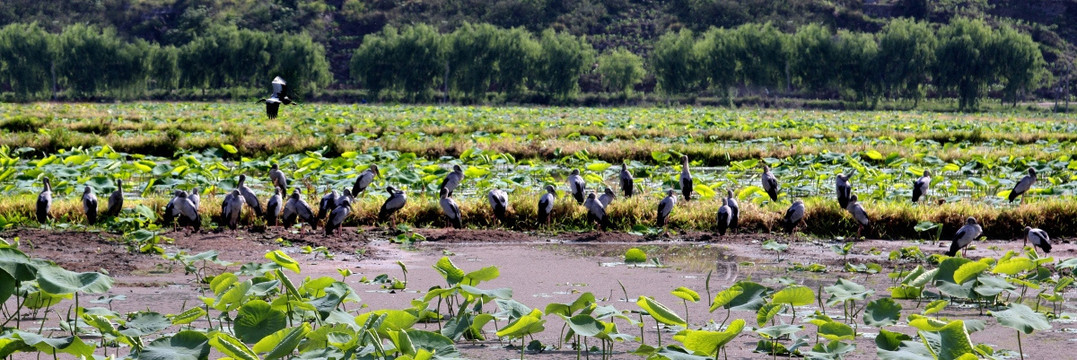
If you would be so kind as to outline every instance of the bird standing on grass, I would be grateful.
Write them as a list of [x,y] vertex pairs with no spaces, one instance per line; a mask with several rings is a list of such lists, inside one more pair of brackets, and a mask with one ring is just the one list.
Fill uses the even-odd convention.
[[342,234],[342,226],[347,217],[350,213],[351,209],[351,201],[349,197],[344,197],[337,202],[337,206],[332,210],[326,223],[325,230],[325,235],[327,236],[331,235],[335,230],[338,234]]
[[269,174],[271,182],[275,188],[281,189],[282,194],[288,186],[287,178],[283,171],[280,170],[278,164],[274,163]]
[[846,209],[849,203],[851,195],[851,186],[848,181],[850,176],[843,174],[838,174],[835,179],[835,188],[839,205],[842,209]]
[[666,197],[661,200],[658,206],[657,217],[657,222],[656,226],[663,228],[666,226],[669,215],[676,204],[676,191],[670,188],[666,193]]
[[444,188],[447,192],[447,195],[451,197],[455,189],[461,184],[465,177],[464,173],[462,169],[459,165],[453,165],[453,171],[448,174],[444,179],[441,185],[439,191]]
[[862,231],[864,227],[870,224],[870,220],[864,208],[858,201],[857,195],[853,194],[850,199],[845,209],[852,215],[859,225],[857,235],[858,239],[862,237]]
[[946,254],[948,256],[955,256],[959,250],[963,250],[962,254],[964,257],[968,245],[982,234],[982,227],[979,225],[974,217],[968,217],[966,220],[966,224],[959,229],[955,235],[950,247]]
[[726,198],[722,198],[721,201],[722,205],[718,209],[716,218],[717,224],[717,228],[720,235],[724,236],[731,222],[732,214],[732,210],[728,205],[728,201]]
[[1040,247],[1044,252],[1046,254],[1050,253],[1052,247],[1049,236],[1045,231],[1038,228],[1033,228],[1026,226],[1023,230],[1025,234],[1024,241],[1024,246],[1031,242],[1034,247]]
[[351,192],[352,196],[357,196],[363,192],[373,182],[374,178],[380,176],[380,172],[378,166],[375,164],[371,164],[367,169],[360,173],[356,179]]
[[386,190],[389,194],[389,196],[379,211],[378,220],[380,222],[384,222],[390,219],[392,215],[401,209],[406,205],[406,196],[404,192],[399,190],[392,186],[388,186]]
[[792,234],[796,228],[801,222],[805,215],[805,206],[803,200],[797,199],[788,209],[783,218],[783,222],[785,227],[785,231]]
[[221,217],[223,225],[227,225],[230,229],[234,231],[238,228],[238,224],[241,216],[241,210],[244,205],[245,201],[239,189],[235,189],[224,197],[222,204]]
[[777,201],[778,197],[779,186],[777,178],[771,173],[769,166],[763,164],[763,172],[761,178],[761,183],[763,188],[769,196],[772,201]]
[[625,197],[628,198],[632,197],[634,193],[634,179],[631,173],[627,171],[625,162],[622,162],[622,164],[619,176],[620,184]]
[[733,190],[727,190],[727,195],[726,202],[729,207],[731,211],[731,215],[729,227],[731,229],[737,229],[739,225],[739,206],[734,194]]
[[122,210],[124,200],[123,197],[122,186],[123,182],[121,179],[117,179],[116,182],[117,189],[113,192],[111,194],[108,199],[108,205],[106,209],[105,216],[108,217],[114,217],[119,215]]
[[488,192],[487,196],[496,219],[503,225],[505,225],[507,218],[508,201],[507,194],[505,191],[498,189],[493,189]]
[[679,180],[683,196],[686,202],[691,200],[691,198],[693,191],[693,179],[689,167],[689,159],[687,155],[682,155],[682,169]]
[[456,202],[452,198],[448,197],[448,190],[444,188],[440,190],[440,197],[439,204],[441,208],[450,221],[453,227],[458,229],[462,227],[462,215]]
[[571,173],[566,180],[566,184],[568,185],[570,192],[579,204],[583,204],[585,197],[586,184],[580,173],[579,169],[573,169]]
[[284,222],[284,227],[291,227],[298,220],[309,224],[312,229],[316,230],[318,220],[309,204],[302,199],[299,189],[295,188],[293,192],[289,197],[284,206],[282,218]]
[[273,79],[272,83],[273,93],[269,98],[259,100],[266,104],[266,112],[269,119],[275,119],[278,115],[278,111],[281,104],[287,105],[291,105],[293,102],[288,95],[287,83],[280,77],[278,76]]
[[266,212],[266,218],[267,226],[277,226],[279,221],[279,216],[283,207],[282,191],[282,187],[275,187],[273,196],[271,196],[267,203]]
[[52,195],[51,192],[51,183],[49,177],[43,177],[43,188],[38,197],[36,203],[36,215],[38,222],[44,224],[51,216]]
[[615,194],[613,190],[608,187],[606,187],[603,194],[599,196],[598,201],[602,204],[604,208],[609,206],[609,205],[613,200],[615,198]]
[[98,200],[91,187],[87,185],[84,189],[82,200],[83,209],[86,216],[88,224],[91,225],[95,224],[97,220],[98,210]]
[[556,189],[551,185],[546,185],[545,187],[546,193],[541,196],[538,202],[537,212],[538,216],[538,220],[540,224],[550,225],[552,218],[552,213],[556,199]]
[[913,203],[917,203],[922,196],[926,196],[928,194],[932,180],[930,170],[925,169],[922,176],[915,181],[913,185],[912,200]]
[[1014,187],[1011,191],[1008,197],[1009,202],[1013,202],[1018,196],[1022,196],[1022,205],[1025,199],[1024,194],[1036,183],[1037,179],[1036,169],[1030,167],[1027,171],[1028,175],[1024,176]]
[[253,210],[257,218],[261,218],[263,215],[263,211],[262,206],[259,200],[252,190],[245,184],[246,176],[241,173],[237,187],[239,192],[243,198],[245,204]]
[[598,224],[599,230],[608,229],[609,227],[609,223],[605,208],[597,199],[594,192],[589,193],[587,198],[583,205],[587,209],[589,222],[594,222]]

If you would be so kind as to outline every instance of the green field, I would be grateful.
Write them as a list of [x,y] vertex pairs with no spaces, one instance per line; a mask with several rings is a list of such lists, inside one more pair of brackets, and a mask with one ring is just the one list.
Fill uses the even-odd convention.
[[[112,192],[114,177],[126,180],[129,202],[144,204],[158,213],[172,190],[198,188],[211,200],[234,188],[239,173],[249,175],[253,187],[268,199],[268,168],[278,162],[312,204],[331,189],[349,188],[357,174],[371,164],[378,164],[384,175],[359,200],[347,224],[372,224],[387,185],[405,189],[411,199],[399,219],[422,228],[446,224],[436,203],[437,187],[453,163],[465,166],[467,178],[458,197],[468,227],[494,227],[484,193],[496,187],[510,192],[512,229],[535,229],[535,206],[543,184],[557,184],[561,193],[554,230],[589,229],[583,209],[566,200],[564,178],[571,169],[581,169],[590,189],[600,193],[604,185],[620,192],[615,180],[621,161],[626,162],[644,196],[615,200],[608,210],[616,230],[649,233],[664,189],[678,188],[679,155],[689,155],[699,200],[684,204],[671,214],[671,230],[709,230],[719,195],[732,188],[745,207],[742,224],[750,231],[770,231],[793,198],[805,198],[809,206],[805,232],[822,236],[850,236],[857,227],[833,199],[834,175],[853,172],[852,185],[874,222],[865,236],[883,238],[914,238],[932,235],[914,231],[923,220],[943,224],[948,234],[972,214],[984,223],[986,237],[1014,238],[1025,225],[1043,228],[1058,238],[1077,235],[1077,207],[1072,206],[1077,166],[1077,123],[1072,115],[1024,113],[976,114],[770,110],[732,110],[716,108],[607,108],[307,105],[287,107],[281,119],[266,121],[260,106],[251,104],[155,103],[107,105],[0,104],[0,191],[10,199],[0,210],[6,227],[28,222],[42,176],[52,177],[57,204],[54,215],[71,223],[79,223],[81,187],[88,183],[100,195]],[[1038,169],[1039,179],[1022,206],[1009,204],[1004,197],[1029,166]],[[929,201],[942,207],[910,204],[911,184],[926,168],[935,174]],[[760,168],[765,162],[782,182],[780,200],[772,203],[759,188]],[[216,215],[217,206],[207,206],[202,213]]]

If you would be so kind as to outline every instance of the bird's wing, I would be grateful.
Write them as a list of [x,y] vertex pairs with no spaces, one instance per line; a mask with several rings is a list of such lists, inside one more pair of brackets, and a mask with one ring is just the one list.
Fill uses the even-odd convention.
[[1031,176],[1024,176],[1015,186],[1011,192],[1022,194],[1029,190],[1034,180],[1033,180]]
[[671,211],[672,207],[672,203],[668,197],[660,202],[658,206],[658,213],[660,217],[664,217],[668,216]]
[[963,227],[959,229],[957,233],[955,235],[953,241],[956,243],[961,242],[966,235],[969,231],[968,227],[967,226],[963,226]]
[[553,196],[548,193],[540,197],[539,204],[539,209],[543,209],[547,212],[551,212],[553,208],[554,202]]

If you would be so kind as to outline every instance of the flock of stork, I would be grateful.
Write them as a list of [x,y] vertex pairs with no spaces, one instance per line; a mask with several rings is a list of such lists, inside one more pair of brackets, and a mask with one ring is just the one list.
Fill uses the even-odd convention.
[[[249,208],[257,218],[265,218],[267,225],[291,227],[297,223],[308,224],[313,231],[324,220],[325,235],[340,233],[342,225],[351,212],[354,197],[364,192],[380,174],[377,164],[371,165],[357,176],[352,188],[338,193],[334,189],[320,199],[317,213],[302,197],[298,187],[286,199],[282,196],[288,189],[288,177],[275,163],[268,174],[274,189],[263,210],[262,203],[252,189],[246,185],[246,175],[240,175],[236,188],[224,196],[218,224],[236,231],[244,207]],[[617,194],[607,186],[600,196],[587,191],[587,185],[577,168],[565,179],[572,198],[587,210],[588,221],[597,225],[599,229],[610,228],[610,221],[606,209]],[[196,187],[189,193],[178,189],[166,206],[162,217],[166,225],[199,229],[203,221],[200,214],[200,192]],[[452,197],[454,191],[465,179],[463,168],[453,164],[453,170],[444,177],[439,189],[439,205],[454,228],[463,228],[461,210]],[[867,212],[853,193],[848,174],[838,174],[835,179],[837,202],[859,223],[858,236],[871,221]],[[727,196],[720,199],[721,205],[717,210],[716,229],[720,235],[738,227],[740,208],[732,190],[727,190]],[[982,229],[974,217],[969,217],[955,235],[947,254],[953,256],[981,235]],[[382,223],[392,220],[392,215],[404,207],[407,202],[405,192],[387,185],[388,197],[380,208],[377,222]],[[551,223],[558,190],[552,185],[547,185],[537,204],[538,223],[547,225]],[[509,207],[507,192],[493,188],[487,194],[491,209],[498,221],[505,224]],[[805,218],[805,203],[797,198],[785,213],[781,224],[792,234]],[[44,223],[49,219],[52,200],[50,180],[46,177],[37,201],[36,215],[39,222]],[[663,229],[679,198],[674,189],[669,189],[657,206],[657,226]],[[688,157],[683,155],[679,184],[684,202],[692,200],[694,188]],[[83,210],[89,223],[94,224],[98,218],[98,200],[91,186],[85,186],[82,195]],[[779,181],[765,164],[760,178],[762,187],[772,201],[778,201]],[[107,217],[119,215],[123,205],[123,180],[116,180],[117,189],[109,196],[108,205],[103,215]],[[1047,233],[1040,229],[1025,227],[1025,240],[1049,253],[1051,246]],[[929,192],[932,180],[930,171],[925,170],[923,176],[914,181],[911,201],[916,203]],[[1028,174],[1015,185],[1008,198],[1011,202],[1026,193],[1036,181],[1036,171],[1029,167]],[[634,196],[636,188],[634,177],[623,162],[618,177],[625,198]]]

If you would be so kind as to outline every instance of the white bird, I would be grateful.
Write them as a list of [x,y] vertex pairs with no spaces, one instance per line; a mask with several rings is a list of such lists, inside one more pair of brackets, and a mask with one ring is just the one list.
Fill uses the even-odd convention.
[[[964,249],[974,240],[982,234],[982,227],[979,225],[974,217],[968,217],[965,225],[960,228],[955,235],[950,247],[946,254],[948,256],[955,256],[958,251]],[[965,252],[963,250],[963,257]]]
[[556,189],[551,185],[546,185],[545,187],[546,193],[541,196],[538,203],[537,211],[540,224],[550,225],[552,218],[552,213],[556,199]]
[[293,192],[285,203],[282,217],[285,227],[291,227],[298,220],[309,224],[312,229],[316,230],[318,220],[309,204],[304,201],[301,197],[299,189],[295,188]]
[[195,231],[199,231],[201,224],[201,218],[197,208],[193,204],[190,200],[187,192],[183,191],[179,191],[174,203],[174,213],[178,218],[179,222],[179,226],[183,227],[188,226],[193,227]]
[[380,172],[378,166],[375,164],[371,164],[368,168],[359,174],[354,183],[351,193],[353,196],[357,196],[366,190],[376,177],[380,176]]
[[689,159],[687,155],[682,155],[682,169],[679,181],[685,201],[690,201],[693,190],[693,179],[690,172],[689,167]]
[[124,200],[122,191],[123,187],[123,182],[121,179],[117,179],[116,182],[117,189],[113,192],[111,194],[108,199],[108,205],[104,216],[110,217],[114,217],[119,215],[122,210]]
[[788,209],[783,218],[786,232],[792,233],[804,218],[805,212],[805,206],[803,200],[797,199]]
[[930,189],[931,184],[932,180],[930,170],[925,169],[922,176],[915,181],[913,185],[912,202],[914,203],[918,202],[920,198],[927,195]]
[[227,225],[233,231],[237,229],[239,220],[241,216],[241,210],[244,205],[245,201],[239,189],[234,189],[233,191],[226,195],[222,203],[222,207],[221,216],[223,225]]
[[732,215],[732,211],[728,205],[728,201],[725,197],[721,199],[722,204],[719,208],[717,212],[716,218],[718,231],[720,235],[724,236],[730,224]]
[[767,193],[772,201],[777,201],[778,197],[779,186],[777,178],[771,173],[769,166],[763,164],[763,173],[761,177],[761,183],[763,188]]
[[278,225],[279,217],[283,208],[282,189],[281,187],[275,187],[273,196],[271,196],[267,203],[266,212],[266,221],[267,225],[276,226]]
[[51,183],[49,177],[43,177],[43,189],[39,194],[36,204],[36,216],[39,223],[45,223],[51,216],[52,195],[51,192]]
[[835,188],[839,205],[842,209],[846,209],[849,204],[851,196],[851,186],[848,181],[850,176],[843,174],[838,174],[835,179]]
[[291,105],[293,102],[288,95],[287,86],[286,82],[280,77],[278,76],[273,79],[272,83],[273,91],[272,95],[268,98],[259,100],[266,104],[266,111],[268,118],[273,119],[277,117],[280,104]]
[[634,193],[634,179],[631,173],[627,171],[625,162],[622,162],[621,170],[619,176],[620,184],[625,197],[628,198],[632,197]]
[[82,200],[83,210],[87,218],[88,223],[91,225],[95,224],[97,220],[98,210],[98,200],[91,187],[85,185]]
[[864,227],[870,224],[870,220],[866,211],[858,201],[857,195],[853,194],[850,199],[845,209],[852,215],[859,225],[857,236],[860,237]]
[[737,201],[732,190],[727,190],[727,196],[726,200],[729,207],[731,211],[731,217],[729,227],[731,229],[737,229],[739,225],[739,206]]
[[667,222],[668,217],[676,204],[676,193],[674,189],[667,190],[667,196],[661,200],[658,206],[657,219],[656,227],[665,227]]
[[573,169],[569,176],[567,177],[566,182],[569,188],[572,195],[577,201],[579,204],[583,204],[585,197],[586,184],[580,173],[579,169]]
[[448,190],[443,187],[440,191],[440,198],[439,203],[442,210],[449,219],[453,227],[458,229],[462,227],[462,215],[456,202],[452,198],[448,197]]
[[444,179],[439,189],[439,191],[443,189],[447,190],[448,197],[452,195],[454,190],[461,184],[464,179],[464,173],[462,169],[459,165],[453,165],[453,171],[448,174]]
[[245,204],[253,210],[256,217],[261,218],[263,215],[263,211],[262,206],[259,200],[252,190],[245,184],[246,176],[241,173],[237,187],[237,188],[242,196]]
[[503,225],[505,224],[507,219],[508,201],[507,194],[505,191],[498,189],[493,189],[488,192],[487,196],[496,219]]
[[1024,176],[1014,187],[1011,191],[1008,197],[1009,202],[1013,202],[1018,196],[1022,196],[1022,204],[1025,199],[1023,195],[1034,185],[1037,180],[1037,177],[1035,169],[1030,167],[1027,171],[1028,171],[1028,175]]
[[588,219],[598,224],[600,230],[605,228],[608,229],[609,225],[609,221],[605,209],[597,199],[594,192],[589,193],[587,198],[583,205],[588,211]]
[[604,208],[609,206],[609,205],[613,200],[615,198],[615,194],[613,190],[608,187],[606,187],[603,194],[598,197],[598,201],[602,204]]
[[346,197],[339,201],[336,207],[332,210],[326,223],[325,231],[325,235],[329,236],[335,231],[342,234],[342,226],[345,220],[350,213],[351,209],[351,200]]
[[379,212],[378,218],[380,222],[384,222],[390,218],[394,213],[398,211],[406,205],[406,197],[405,193],[389,185],[386,190],[390,195],[384,203]]
[[282,194],[288,186],[287,178],[283,171],[280,170],[278,164],[274,163],[269,173],[269,177],[274,187],[281,189]]
[[1022,230],[1025,232],[1024,243],[1023,247],[1030,241],[1034,247],[1040,247],[1044,252],[1046,254],[1050,253],[1052,247],[1049,236],[1045,231],[1038,228],[1032,228],[1027,226]]

